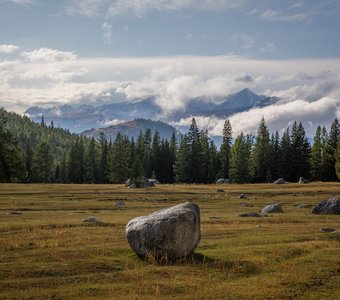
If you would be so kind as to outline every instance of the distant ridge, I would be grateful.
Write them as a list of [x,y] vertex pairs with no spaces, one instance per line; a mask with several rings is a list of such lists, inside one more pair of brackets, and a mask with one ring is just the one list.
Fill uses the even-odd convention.
[[115,139],[118,133],[128,136],[130,138],[137,138],[141,130],[145,133],[145,130],[149,128],[153,135],[157,131],[159,132],[162,139],[166,139],[170,140],[171,136],[175,132],[176,136],[180,136],[180,132],[178,131],[172,126],[166,123],[159,121],[155,121],[148,119],[138,118],[133,120],[114,125],[109,126],[104,128],[94,129],[84,131],[82,134],[90,138],[98,138],[102,132],[104,133],[107,139]]

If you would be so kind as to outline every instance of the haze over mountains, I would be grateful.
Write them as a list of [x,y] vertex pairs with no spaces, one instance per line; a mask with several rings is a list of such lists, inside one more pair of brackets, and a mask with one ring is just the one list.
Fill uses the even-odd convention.
[[[49,107],[35,106],[26,110],[24,113],[38,123],[43,115],[46,123],[53,121],[55,125],[68,129],[72,132],[85,134],[94,137],[98,136],[100,132],[104,132],[107,136],[113,138],[118,133],[118,129],[130,136],[135,136],[139,132],[139,128],[145,129],[145,124],[155,130],[159,127],[161,136],[168,138],[170,130],[164,123],[158,122],[154,123],[139,120],[142,119],[160,120],[174,124],[182,119],[189,118],[193,116],[209,116],[213,115],[221,118],[229,116],[236,113],[243,112],[256,107],[265,107],[276,103],[279,99],[275,97],[260,96],[246,88],[234,94],[229,95],[225,97],[210,99],[197,98],[192,100],[185,109],[168,114],[164,113],[153,98],[141,99],[137,99],[134,101],[108,104],[97,106],[87,105],[74,106],[68,105]],[[125,123],[121,126],[113,126],[121,123]],[[135,120],[134,122],[124,122]]]

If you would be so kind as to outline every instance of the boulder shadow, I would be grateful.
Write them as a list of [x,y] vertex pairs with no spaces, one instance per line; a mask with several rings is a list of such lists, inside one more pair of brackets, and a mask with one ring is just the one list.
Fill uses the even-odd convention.
[[246,260],[225,260],[217,259],[195,252],[183,258],[160,257],[156,257],[152,255],[147,255],[143,258],[145,262],[157,265],[164,266],[188,266],[186,265],[195,266],[200,266],[217,270],[217,271],[235,276],[249,276],[254,275],[260,273],[260,267],[254,263],[250,261]]

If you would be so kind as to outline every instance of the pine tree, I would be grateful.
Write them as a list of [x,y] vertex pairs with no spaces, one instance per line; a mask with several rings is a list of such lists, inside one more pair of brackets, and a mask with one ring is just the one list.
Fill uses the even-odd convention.
[[292,127],[291,138],[292,163],[291,176],[290,180],[294,181],[298,181],[299,177],[309,178],[310,167],[309,165],[310,159],[310,145],[306,136],[305,135],[305,131],[303,127],[301,121],[298,125],[295,121]]
[[160,144],[161,140],[159,132],[158,133],[157,129],[153,137],[151,153],[151,164],[152,174],[154,175],[155,179],[158,178],[159,175],[161,171],[160,169],[161,165],[161,160],[163,160],[167,158],[163,156],[161,156],[161,146]]
[[336,181],[337,177],[335,169],[336,158],[335,158],[337,146],[340,139],[340,125],[338,119],[336,118],[332,123],[328,138],[325,144],[324,148],[323,167],[322,165],[323,173],[323,180],[328,181]]
[[335,164],[336,173],[339,181],[340,179],[340,142],[339,140],[337,147],[336,156],[335,154],[336,161],[336,166]]
[[224,124],[223,133],[223,139],[220,150],[220,155],[221,171],[219,175],[224,178],[229,178],[229,173],[231,156],[232,136],[232,128],[230,123],[227,119]]
[[129,177],[130,171],[129,169],[130,145],[129,143],[119,132],[113,144],[112,150],[111,148],[108,161],[109,163],[109,178],[112,183],[122,183],[126,181]]
[[174,166],[174,170],[176,178],[176,181],[179,182],[187,183],[191,182],[191,163],[190,158],[191,152],[188,135],[186,133],[182,138],[180,142],[179,147],[176,158],[176,161]]
[[32,173],[33,155],[33,150],[29,139],[27,139],[25,155],[25,163],[27,174],[27,181],[29,182],[31,181]]
[[291,174],[292,170],[292,166],[291,162],[292,158],[292,154],[290,136],[290,131],[289,126],[283,134],[280,142],[279,163],[279,172],[278,176],[290,181],[292,180],[292,176]]
[[271,178],[267,178],[266,182],[270,182],[277,179],[279,177],[280,159],[280,137],[278,131],[276,131],[274,136],[274,133],[271,138],[271,144],[270,142],[271,149],[270,154],[271,152],[270,159],[270,172]]
[[45,141],[42,141],[37,148],[34,155],[32,173],[33,181],[35,182],[48,183],[53,182],[53,160],[52,151],[50,145],[50,144]]
[[108,183],[108,172],[109,174],[108,167],[108,162],[107,164],[109,148],[107,140],[105,134],[101,131],[98,142],[99,144],[99,168],[98,175],[100,184],[101,183]]
[[258,130],[256,139],[254,147],[252,154],[252,177],[255,182],[265,182],[268,176],[268,170],[270,173],[270,159],[271,155],[270,136],[269,131],[266,125],[263,117],[262,118]]
[[98,181],[98,163],[97,159],[98,155],[96,144],[94,139],[93,137],[90,141],[90,142],[86,151],[85,158],[85,174],[84,179],[86,183],[97,183]]
[[323,154],[322,141],[321,132],[321,128],[322,127],[318,126],[314,137],[314,141],[311,150],[311,176],[312,180],[321,180],[321,172],[320,174],[322,160]]
[[24,162],[24,157],[22,151],[20,150],[18,140],[6,126],[6,119],[2,110],[0,110],[0,182],[17,182],[24,181],[26,177],[26,172]]
[[202,166],[204,163],[204,159],[201,140],[202,134],[199,129],[196,122],[195,118],[193,118],[189,128],[188,134],[187,135],[190,152],[189,159],[190,168],[189,175],[189,182],[196,183],[202,182],[203,172]]
[[68,162],[68,177],[71,183],[77,183],[79,184],[84,183],[84,168],[85,170],[84,161],[84,142],[83,138],[79,137],[78,136],[72,145],[69,153]]
[[249,162],[251,151],[252,143],[250,135],[245,137],[242,132],[235,140],[235,142],[231,149],[231,158],[230,177],[231,181],[235,183],[246,183],[250,181],[250,177]]

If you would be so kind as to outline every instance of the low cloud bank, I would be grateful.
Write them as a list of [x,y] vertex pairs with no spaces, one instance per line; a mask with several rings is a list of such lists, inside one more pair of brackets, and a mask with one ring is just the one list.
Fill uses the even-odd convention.
[[[340,81],[340,59],[321,60],[321,59],[273,61],[252,60],[236,56],[191,56],[140,58],[80,58],[74,52],[45,48],[25,51],[14,45],[0,45],[0,103],[7,109],[21,113],[30,106],[38,105],[85,104],[97,105],[125,100],[129,101],[153,97],[163,112],[162,117],[184,110],[190,101],[196,98],[208,102],[221,102],[225,96],[245,88],[249,88],[258,94],[280,97],[280,101],[274,105],[230,116],[235,134],[241,131],[255,133],[260,119],[264,116],[272,130],[281,130],[295,120],[302,121],[314,131],[315,124],[328,125],[335,117],[339,117]],[[220,135],[224,121],[213,117],[197,117],[198,121],[213,134]],[[181,120],[178,126],[188,123],[188,120]]]

